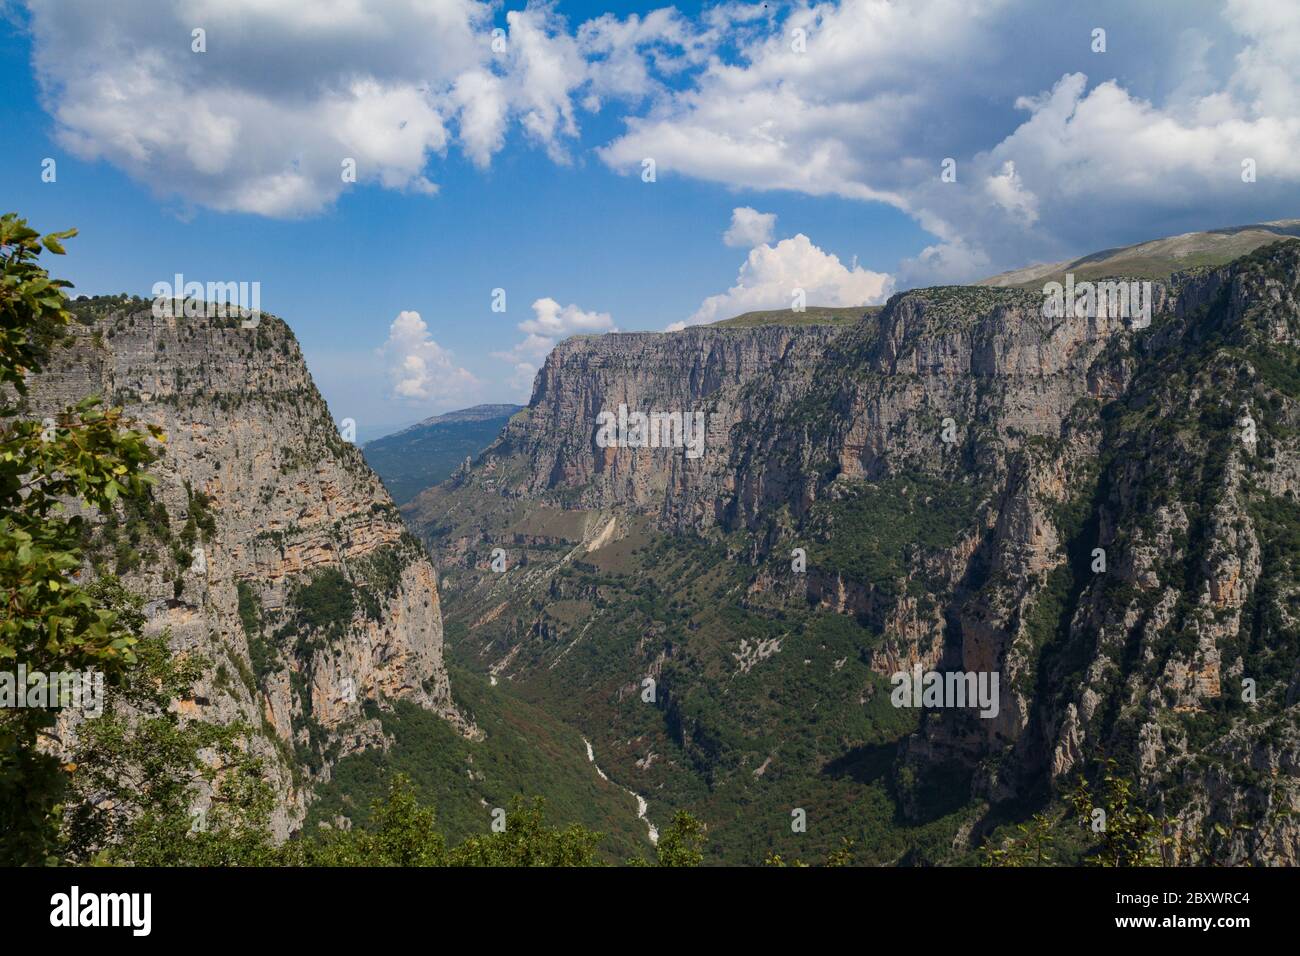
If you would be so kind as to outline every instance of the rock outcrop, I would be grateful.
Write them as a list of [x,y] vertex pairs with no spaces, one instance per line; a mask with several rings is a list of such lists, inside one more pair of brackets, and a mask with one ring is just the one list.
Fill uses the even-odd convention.
[[46,416],[92,393],[125,407],[130,417],[163,427],[167,440],[152,471],[157,480],[152,501],[96,523],[90,549],[98,573],[114,573],[146,600],[147,632],[168,632],[175,653],[199,653],[212,665],[189,699],[175,704],[185,712],[218,722],[240,721],[254,730],[249,745],[261,756],[279,798],[272,825],[281,838],[299,824],[315,784],[328,778],[334,761],[357,749],[387,745],[371,709],[406,699],[434,711],[470,735],[475,729],[454,709],[442,657],[443,637],[437,578],[420,545],[407,533],[391,500],[356,448],[344,441],[311,379],[294,336],[284,321],[264,315],[255,329],[228,318],[155,317],[144,300],[74,302],[78,322],[70,346],[56,353],[49,369],[33,382],[28,402],[33,413]]

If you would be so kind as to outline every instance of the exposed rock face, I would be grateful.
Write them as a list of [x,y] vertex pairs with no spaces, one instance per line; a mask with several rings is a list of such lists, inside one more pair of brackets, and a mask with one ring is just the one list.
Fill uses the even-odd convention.
[[[532,402],[468,471],[417,499],[407,511],[446,568],[473,566],[492,539],[474,536],[472,515],[534,515],[553,508],[643,515],[675,534],[745,533],[753,540],[754,590],[773,589],[791,541],[807,548],[806,598],[875,630],[870,668],[884,675],[911,665],[1001,673],[1001,707],[992,720],[945,710],[903,748],[905,765],[960,762],[974,769],[972,795],[996,801],[1043,790],[1104,754],[1123,757],[1198,847],[1211,821],[1240,829],[1212,849],[1217,859],[1296,863],[1297,828],[1281,810],[1300,809],[1296,776],[1297,626],[1293,553],[1268,545],[1267,536],[1290,532],[1300,486],[1300,305],[1300,243],[1259,250],[1230,266],[1180,275],[1155,286],[1151,329],[1110,316],[1044,318],[1042,295],[1013,289],[953,288],[906,292],[855,326],[696,328],[681,333],[583,337],[560,344],[537,376]],[[680,448],[599,447],[596,415],[623,405],[642,412],[704,412],[708,423],[703,455],[692,459]],[[901,566],[845,562],[845,537],[874,537],[849,519],[863,500],[877,517],[901,501],[909,513],[936,511],[956,525],[903,548]],[[649,634],[645,657],[659,655],[672,637]],[[494,669],[523,667],[517,643]],[[739,653],[754,671],[763,666],[753,644]],[[1242,701],[1243,680],[1253,680],[1255,699]],[[530,581],[545,579],[545,569],[529,564]],[[532,655],[554,668],[542,642]],[[493,615],[507,606],[493,590]]]
[[[559,344],[538,374],[530,407],[511,421],[489,460],[497,461],[509,455],[528,466],[503,475],[501,485],[506,493],[539,496],[553,490],[579,491],[579,503],[599,507],[614,503],[648,513],[661,513],[676,525],[708,524],[718,519],[717,502],[731,496],[734,477],[727,472],[733,430],[757,413],[759,403],[780,397],[741,395],[742,387],[780,368],[777,382],[805,382],[812,363],[839,330],[821,325],[799,330],[774,326],[731,330],[692,328],[676,334],[631,333],[577,337]],[[618,413],[621,404],[631,412],[704,414],[703,456],[686,457],[682,448],[597,447],[595,421],[600,412]]]
[[[1111,398],[1123,386],[1122,370],[1092,369],[1109,340],[1124,333],[1129,320],[1109,317],[1043,319],[1041,296],[1023,292],[940,288],[897,296],[882,313],[846,330],[834,326],[729,328],[702,327],[667,335],[643,333],[577,337],[558,345],[539,372],[528,412],[512,421],[485,460],[489,472],[511,458],[513,467],[492,476],[504,493],[565,500],[600,507],[615,504],[662,516],[666,525],[679,528],[752,522],[763,511],[786,504],[805,509],[820,489],[822,472],[854,478],[887,474],[892,460],[958,451],[966,442],[939,443],[942,419],[952,417],[959,433],[980,420],[1011,444],[1022,435],[1058,435],[1065,417],[1080,397]],[[639,412],[705,412],[707,427],[703,455],[692,459],[679,448],[597,448],[596,415],[623,406]]]
[[266,315],[257,329],[244,329],[234,319],[157,318],[140,302],[110,309],[78,303],[75,341],[33,385],[29,402],[36,415],[49,414],[92,393],[124,406],[132,417],[162,426],[167,436],[155,473],[154,505],[98,525],[92,549],[100,571],[117,573],[131,590],[145,596],[149,632],[167,630],[175,652],[200,652],[213,666],[180,709],[218,722],[240,720],[255,730],[251,745],[262,757],[280,798],[273,826],[281,837],[299,823],[315,782],[328,778],[333,761],[356,749],[386,745],[378,720],[362,711],[369,702],[382,707],[399,698],[414,701],[473,733],[454,708],[442,659],[443,634],[436,577],[420,546],[405,531],[393,503],[355,448],[341,439],[286,324]]

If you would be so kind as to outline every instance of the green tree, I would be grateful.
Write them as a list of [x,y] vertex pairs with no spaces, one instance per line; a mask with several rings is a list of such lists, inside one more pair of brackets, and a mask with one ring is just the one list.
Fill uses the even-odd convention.
[[385,798],[374,802],[370,828],[358,831],[337,831],[312,844],[303,845],[301,857],[294,861],[316,866],[377,866],[398,867],[447,865],[446,840],[436,827],[436,814],[433,808],[421,804],[408,777],[397,773],[390,782],[389,790]]
[[391,780],[387,795],[374,803],[370,825],[365,829],[337,831],[287,847],[284,862],[320,866],[401,866],[531,867],[584,866],[600,865],[594,850],[602,836],[575,824],[561,829],[544,823],[544,801],[539,797],[529,801],[516,796],[506,813],[504,831],[470,837],[450,850],[443,835],[437,829],[434,808],[421,804],[409,779],[400,773]]
[[1174,861],[1166,859],[1174,840],[1165,833],[1164,822],[1140,804],[1135,795],[1133,783],[1120,774],[1116,761],[1108,758],[1102,766],[1099,793],[1095,794],[1086,779],[1081,780],[1071,797],[1071,802],[1083,825],[1090,826],[1095,818],[1099,825],[1099,844],[1086,861],[1093,865],[1107,867],[1134,867],[1157,866]]
[[[108,510],[120,496],[142,497],[151,479],[143,472],[154,457],[145,434],[130,429],[121,408],[102,408],[99,398],[89,397],[46,420],[26,419],[27,376],[41,371],[72,320],[64,291],[70,283],[50,277],[37,261],[43,251],[63,255],[62,240],[75,234],[75,230],[41,236],[13,213],[0,216],[0,592],[6,605],[0,623],[0,667],[45,672],[101,670],[112,679],[133,662],[137,635],[78,582],[84,560],[80,545],[86,520],[82,514],[68,514],[70,508]],[[56,708],[6,708],[0,715],[0,863],[15,864],[49,861],[58,846],[61,805],[67,786],[67,770],[53,752]],[[164,439],[159,429],[148,429],[156,440]]]
[[1016,825],[1018,835],[999,847],[988,843],[981,848],[982,865],[1005,867],[1046,866],[1053,864],[1056,852],[1055,835],[1053,831],[1054,821],[1044,814],[1038,813],[1033,816],[1029,822]]
[[[828,854],[823,866],[835,868],[851,866],[853,862],[853,857],[856,841],[850,838],[842,837],[840,846]],[[763,862],[764,866],[806,868],[811,865],[798,858],[788,862],[777,851],[769,851]]]
[[[1102,762],[1096,787],[1082,775],[1066,798],[1069,809],[1054,816],[1043,813],[1035,814],[1028,822],[1017,825],[1017,834],[997,845],[987,844],[981,848],[982,864],[989,866],[1051,866],[1079,856],[1085,865],[1108,867],[1137,867],[1167,865],[1175,863],[1174,840],[1168,833],[1167,822],[1150,812],[1142,803],[1131,780],[1122,775],[1114,758]],[[1194,857],[1209,858],[1203,841],[1187,848]],[[1081,847],[1076,836],[1080,832],[1091,836],[1091,842]],[[1062,823],[1072,818],[1073,833],[1062,833]]]
[[594,866],[599,864],[595,851],[602,835],[575,824],[562,828],[546,826],[544,822],[544,800],[538,796],[527,802],[523,797],[515,796],[506,812],[504,831],[468,838],[449,853],[448,865],[455,866],[530,867]]
[[841,846],[829,853],[825,866],[835,868],[844,867],[852,865],[856,841],[846,837],[842,837]]
[[697,867],[703,862],[703,849],[707,839],[707,827],[686,811],[678,810],[674,814],[670,824],[661,835],[656,846],[658,865],[666,867]]

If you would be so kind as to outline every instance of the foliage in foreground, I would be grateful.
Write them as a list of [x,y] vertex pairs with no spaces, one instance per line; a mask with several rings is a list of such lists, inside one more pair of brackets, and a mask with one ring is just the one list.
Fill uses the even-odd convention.
[[[1216,858],[1207,841],[1178,841],[1171,821],[1157,816],[1139,802],[1133,782],[1123,775],[1115,759],[1105,760],[1095,785],[1082,776],[1068,795],[1068,807],[1058,814],[1036,813],[1028,822],[1017,825],[1017,834],[999,844],[990,843],[981,848],[982,865],[1015,867],[1069,865],[1076,856],[1084,865],[1115,868],[1167,866],[1181,861],[1199,866]],[[1230,829],[1217,822],[1211,830],[1219,838],[1230,837]]]
[[[251,801],[238,799],[259,791],[256,775],[246,766],[233,771],[243,782],[227,789],[235,808],[199,832],[184,824],[176,803],[162,813],[146,809],[125,840],[102,855],[103,862],[160,865],[218,865],[354,867],[585,867],[602,865],[595,851],[602,835],[575,824],[564,827],[546,825],[544,800],[517,797],[506,811],[503,829],[471,837],[452,847],[438,827],[435,809],[419,800],[409,779],[396,775],[385,798],[375,801],[369,827],[352,830],[328,830],[317,836],[301,838],[276,846],[265,826],[270,790],[262,784],[261,793]],[[661,841],[657,864],[666,867],[698,866],[704,827],[687,814],[679,813]]]
[[[503,830],[470,837],[455,847],[448,847],[446,839],[437,828],[434,808],[420,803],[409,780],[399,774],[391,781],[388,795],[374,804],[370,829],[337,832],[316,840],[307,840],[285,847],[283,863],[302,865],[337,866],[557,867],[602,865],[596,853],[601,834],[575,824],[560,828],[544,824],[544,800],[515,797],[505,815]],[[706,837],[704,825],[685,812],[678,812],[658,842],[656,861],[629,860],[630,866],[698,867]]]
[[[24,418],[27,376],[42,370],[70,322],[64,280],[52,279],[37,261],[43,251],[63,255],[62,241],[76,230],[42,236],[13,213],[0,216],[0,591],[5,605],[0,620],[0,667],[47,675],[96,669],[112,681],[136,660],[133,651],[138,635],[78,580],[85,559],[80,546],[86,520],[81,514],[67,514],[70,505],[89,511],[109,511],[120,497],[143,497],[152,479],[143,472],[154,457],[147,435],[130,428],[121,408],[104,408],[93,395],[45,420]],[[56,707],[6,707],[0,714],[0,865],[54,859],[69,768],[57,757]],[[150,427],[152,438],[162,441],[161,431]]]

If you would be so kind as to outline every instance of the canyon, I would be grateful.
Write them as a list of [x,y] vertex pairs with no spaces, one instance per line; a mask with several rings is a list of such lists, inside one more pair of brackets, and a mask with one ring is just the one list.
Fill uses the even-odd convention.
[[[852,842],[861,863],[967,863],[1034,811],[1061,806],[1075,780],[1114,759],[1170,830],[1170,862],[1296,863],[1300,709],[1300,243],[1280,241],[1223,264],[1179,270],[1150,281],[1151,320],[1046,310],[1042,292],[1009,284],[908,290],[876,308],[761,313],[677,332],[580,335],[559,343],[538,371],[529,405],[512,413],[488,448],[399,508],[329,414],[287,324],[268,314],[252,329],[231,318],[155,315],[147,300],[110,296],[73,302],[74,335],[32,386],[25,411],[39,418],[93,393],[166,432],[152,499],[96,519],[86,544],[93,574],[114,575],[143,598],[147,630],[210,665],[177,712],[242,727],[275,792],[274,835],[360,822],[386,776],[399,769],[437,800],[454,832],[472,833],[514,793],[542,793],[561,814],[612,834],[611,860],[642,852],[680,809],[708,824],[710,863],[825,856]],[[970,706],[894,706],[890,686],[906,672],[960,673],[998,698]],[[623,441],[627,410],[691,425],[691,441]]]

